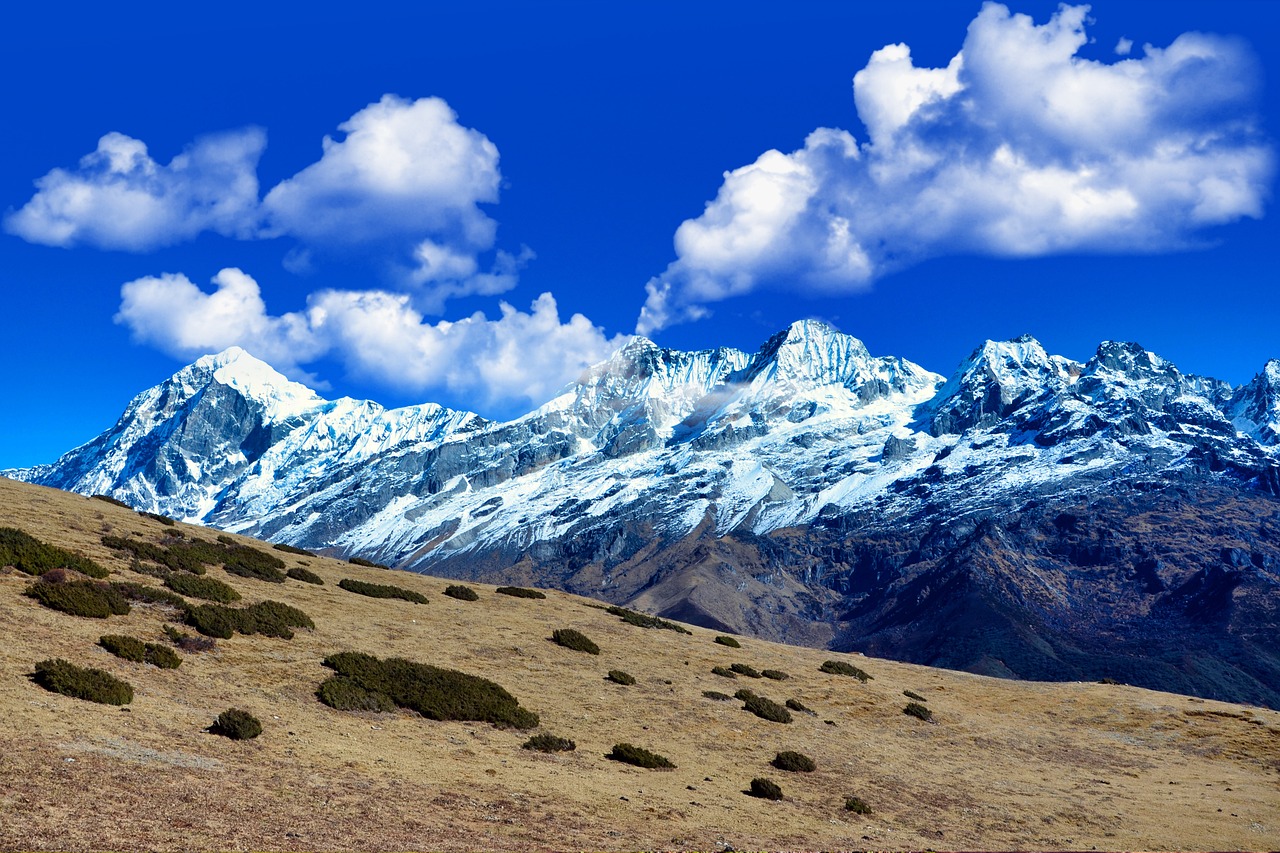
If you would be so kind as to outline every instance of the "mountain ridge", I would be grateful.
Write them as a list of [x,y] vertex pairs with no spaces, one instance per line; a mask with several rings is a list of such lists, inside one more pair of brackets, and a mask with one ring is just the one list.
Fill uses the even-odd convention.
[[[1129,563],[1086,586],[1067,531],[1033,511],[1021,532],[1003,525],[1030,506],[1051,506],[1124,526],[1126,514],[1087,508],[1116,495],[1136,518],[1172,494],[1204,516],[1216,517],[1213,502],[1247,505],[1262,520],[1280,513],[1280,361],[1269,362],[1253,381],[1241,387],[1187,373],[1136,344],[1104,341],[1085,363],[1050,354],[1031,336],[982,344],[947,378],[895,356],[872,357],[861,342],[818,321],[799,321],[773,335],[753,355],[727,348],[681,353],[636,337],[544,405],[513,421],[497,422],[430,404],[387,410],[369,401],[326,401],[301,385],[274,386],[271,369],[242,351],[207,357],[135,398],[115,427],[51,465],[5,474],[74,491],[107,493],[144,509],[326,553],[362,556],[400,568],[493,582],[535,582],[760,636],[899,656],[906,660],[1035,677],[1080,675],[1072,649],[1092,646],[1088,631],[1116,634],[1116,646],[1138,651],[1137,635],[1185,630],[1154,602],[1219,566],[1218,551],[1246,546],[1247,558],[1219,621],[1224,636],[1277,621],[1274,612],[1257,603],[1280,585],[1278,540],[1241,527],[1248,513],[1222,520],[1230,535],[1199,533],[1216,543],[1202,555],[1157,540],[1123,551]],[[945,611],[958,626],[982,611],[1013,627],[1029,619],[1050,636],[1053,654],[1031,654],[1039,640],[1015,628],[959,657],[940,648],[944,640],[919,634],[900,621],[903,612],[924,625]],[[1280,705],[1266,642],[1239,672],[1246,693],[1221,696]],[[1130,590],[1125,575],[1164,549],[1176,554],[1158,593]],[[928,609],[900,607],[902,590],[912,584],[950,588],[975,609],[966,616],[941,597]],[[983,523],[998,531],[986,554],[962,544]],[[1010,570],[973,574],[1004,542]],[[1045,584],[1061,592],[1048,611],[1034,604]],[[1101,588],[1107,589],[1106,619],[1093,615]],[[1200,678],[1201,692],[1217,696],[1214,679]],[[922,547],[933,557],[907,558]]]

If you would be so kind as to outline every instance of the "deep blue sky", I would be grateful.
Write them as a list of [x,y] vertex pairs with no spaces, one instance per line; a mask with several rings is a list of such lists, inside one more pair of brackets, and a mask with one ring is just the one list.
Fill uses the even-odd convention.
[[[220,3],[206,11],[170,4],[7,10],[0,21],[0,102],[6,121],[0,161],[0,213],[22,209],[50,169],[72,169],[110,131],[141,140],[163,165],[201,136],[257,126],[268,139],[256,171],[263,192],[318,160],[324,135],[385,95],[446,100],[462,126],[482,133],[500,152],[500,201],[479,204],[498,229],[479,261],[527,246],[536,254],[507,293],[458,297],[444,305],[443,319],[457,319],[478,310],[496,319],[499,298],[526,312],[538,293],[553,293],[563,321],[580,312],[609,336],[633,332],[648,281],[676,261],[673,233],[715,199],[727,172],[748,165],[768,149],[795,152],[816,127],[843,128],[864,144],[869,135],[853,105],[852,77],[878,48],[904,41],[918,67],[942,68],[960,49],[979,2],[765,3],[735,2],[362,4],[327,12],[327,6]],[[807,315],[824,318],[865,341],[874,354],[895,354],[946,374],[982,340],[1032,333],[1053,352],[1084,360],[1103,339],[1135,340],[1191,371],[1243,383],[1280,352],[1276,249],[1280,242],[1269,186],[1258,189],[1265,213],[1183,233],[1197,248],[1092,242],[1014,260],[964,248],[962,240],[875,279],[868,290],[814,296],[815,287],[789,288],[780,273],[743,296],[705,304],[712,316],[653,331],[657,343],[682,349],[727,345],[753,350],[775,330]],[[46,462],[111,425],[132,396],[192,360],[136,340],[116,321],[124,282],[180,272],[206,291],[218,270],[236,266],[257,280],[270,315],[301,310],[316,290],[395,290],[376,251],[356,248],[321,255],[306,275],[287,271],[282,262],[300,243],[289,236],[237,239],[208,231],[168,246],[141,250],[43,245],[0,231],[0,281],[4,310],[0,383],[0,468]],[[1114,62],[1120,37],[1164,47],[1189,30],[1241,36],[1261,69],[1260,90],[1246,99],[1268,138],[1280,128],[1280,58],[1272,43],[1280,22],[1280,4],[1265,2],[1102,2],[1094,3],[1082,58]],[[429,399],[506,416],[522,406],[469,389],[465,380],[423,390],[353,370],[332,353],[302,362],[307,372],[329,383],[325,395],[367,397],[395,406]],[[1010,10],[1047,22],[1057,3],[1013,2]]]

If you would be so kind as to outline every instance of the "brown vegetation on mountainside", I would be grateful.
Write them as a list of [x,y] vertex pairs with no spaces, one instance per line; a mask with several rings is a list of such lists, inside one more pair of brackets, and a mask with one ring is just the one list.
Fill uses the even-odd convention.
[[[269,545],[181,524],[171,526],[105,502],[0,479],[0,524],[89,558],[112,571],[105,581],[136,583],[129,614],[96,618],[68,615],[23,594],[35,583],[76,581],[71,571],[41,581],[17,568],[0,568],[0,849],[260,849],[283,850],[480,849],[883,848],[1278,849],[1280,839],[1280,713],[1115,685],[1016,682],[742,638],[738,648],[715,642],[715,631],[644,629],[584,598],[549,591],[545,600],[514,597],[475,583],[475,602],[442,594],[449,582],[270,549]],[[413,711],[340,711],[319,702],[316,690],[336,672],[323,661],[340,651],[404,659],[493,681],[539,719],[537,727],[429,719]],[[231,574],[215,562],[204,571],[241,594],[231,609],[280,602],[231,619],[231,636],[208,647],[157,576],[173,570],[102,544],[103,535],[167,548],[175,541],[203,540],[194,553],[221,560],[218,549],[253,548],[316,575],[324,584]],[[132,701],[117,707],[45,690],[28,676],[51,658],[102,670],[132,686]],[[182,658],[176,670],[114,656],[98,642],[106,634],[173,646]],[[261,721],[261,735],[239,741],[206,731],[230,708]],[[343,578],[398,586],[424,595],[428,603],[366,597],[338,587]],[[591,638],[600,654],[583,654],[553,643],[552,631],[571,628]],[[789,724],[743,710],[752,695],[791,709]],[[521,746],[540,733],[571,740],[576,748],[547,752]],[[649,751],[675,766],[651,769],[607,757]],[[784,751],[812,758],[813,772],[782,771],[775,762]],[[371,684],[403,706],[391,664]],[[819,669],[834,657],[870,674],[867,681]],[[903,712],[912,701],[927,707],[931,722]],[[786,679],[739,677],[746,670],[786,673]],[[608,680],[612,669],[634,676],[634,685]],[[243,631],[257,627],[293,638]],[[428,678],[428,668],[401,668]]]

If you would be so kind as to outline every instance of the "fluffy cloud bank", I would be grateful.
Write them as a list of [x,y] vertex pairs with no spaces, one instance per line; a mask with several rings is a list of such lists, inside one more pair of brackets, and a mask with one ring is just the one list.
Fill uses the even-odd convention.
[[[1185,33],[1164,49],[1145,45],[1142,57],[1107,63],[1080,58],[1087,6],[1062,6],[1043,26],[996,3],[987,3],[971,23],[962,49],[945,68],[917,68],[905,43],[883,47],[854,78],[855,105],[870,139],[861,145],[845,130],[819,128],[792,154],[768,150],[756,162],[730,172],[702,215],[684,222],[675,233],[676,261],[650,282],[636,331],[643,334],[707,314],[706,305],[776,283],[817,293],[851,292],[867,287],[876,277],[931,257],[957,252],[1021,257],[1073,251],[1152,252],[1188,245],[1200,229],[1262,214],[1273,165],[1273,153],[1253,122],[1258,74],[1245,47],[1236,41],[1198,33]],[[1133,48],[1127,38],[1116,49],[1122,56]]]
[[108,133],[100,139],[96,150],[81,159],[77,170],[54,169],[36,182],[37,193],[23,208],[5,217],[5,229],[29,242],[64,247],[85,244],[101,248],[143,251],[189,240],[206,230],[232,237],[250,237],[256,230],[259,185],[255,171],[267,139],[258,128],[199,139],[164,166],[151,158],[144,142],[119,133]]
[[311,295],[304,310],[276,316],[268,315],[257,281],[238,269],[224,269],[213,278],[214,291],[206,293],[182,274],[143,278],[124,284],[117,322],[129,327],[135,339],[184,360],[238,344],[286,373],[300,374],[299,366],[327,356],[339,358],[352,373],[410,392],[444,389],[500,408],[545,401],[588,366],[602,360],[625,342],[625,336],[610,337],[579,313],[562,322],[555,300],[548,292],[535,299],[527,313],[503,302],[498,319],[489,319],[479,312],[458,321],[426,322],[407,294],[380,291],[324,290]]
[[300,270],[308,265],[311,252],[362,247],[394,258],[400,254],[398,283],[419,295],[423,306],[438,311],[449,296],[501,293],[515,285],[516,256],[501,253],[487,272],[478,258],[494,247],[497,224],[479,206],[497,202],[501,178],[498,149],[482,132],[461,125],[455,112],[441,98],[404,99],[388,94],[339,125],[342,138],[324,137],[321,159],[270,189],[261,200],[256,170],[267,136],[256,128],[200,139],[165,166],[150,158],[144,142],[119,133],[108,133],[76,169],[55,169],[36,182],[37,192],[22,208],[6,216],[5,229],[30,242],[63,247],[85,245],[106,249],[146,251],[189,240],[208,230],[237,239],[294,238],[303,248],[289,257],[288,266]]

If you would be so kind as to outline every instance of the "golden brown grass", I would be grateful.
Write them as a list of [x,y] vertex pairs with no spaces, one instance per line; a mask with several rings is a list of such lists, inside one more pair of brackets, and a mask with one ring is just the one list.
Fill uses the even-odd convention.
[[[1012,682],[855,656],[847,657],[875,677],[869,684],[817,672],[831,652],[752,641],[752,664],[786,671],[792,678],[768,687],[772,699],[795,698],[814,711],[778,725],[701,694],[726,684],[710,671],[742,654],[713,642],[716,633],[695,628],[690,636],[629,626],[583,598],[551,592],[544,601],[509,598],[477,583],[478,603],[444,597],[445,580],[355,567],[343,561],[275,553],[322,576],[326,585],[261,583],[209,569],[252,602],[272,598],[304,609],[318,626],[288,641],[239,635],[169,671],[116,659],[95,644],[105,631],[161,642],[165,611],[146,605],[104,622],[58,614],[21,595],[31,578],[0,569],[0,849],[210,849],[321,850],[853,848],[1278,849],[1280,840],[1280,713],[1118,686]],[[472,723],[429,721],[410,713],[354,714],[334,711],[315,700],[325,655],[345,649],[401,657],[489,677],[542,717],[540,731],[574,739],[577,751],[545,754],[520,748],[531,733]],[[114,570],[113,578],[155,584],[97,541],[104,532],[160,539],[161,525],[107,503],[0,479],[0,522],[92,557]],[[36,662],[52,656],[105,669],[133,683],[136,698],[124,711],[48,693],[25,678]],[[204,732],[220,711],[234,705],[261,719],[265,732],[255,740],[236,743]],[[342,576],[400,585],[426,594],[429,605],[364,598],[336,587]],[[666,755],[678,768],[657,773],[604,758],[621,741]],[[598,658],[552,644],[551,630],[569,625],[589,634],[602,648]],[[814,773],[780,774],[768,765],[782,749],[814,757]],[[769,803],[742,793],[757,775],[777,779],[786,799]],[[933,725],[902,714],[905,688],[927,697]],[[603,679],[611,668],[632,673],[638,684],[623,691]],[[869,816],[843,810],[851,794],[871,804]]]

